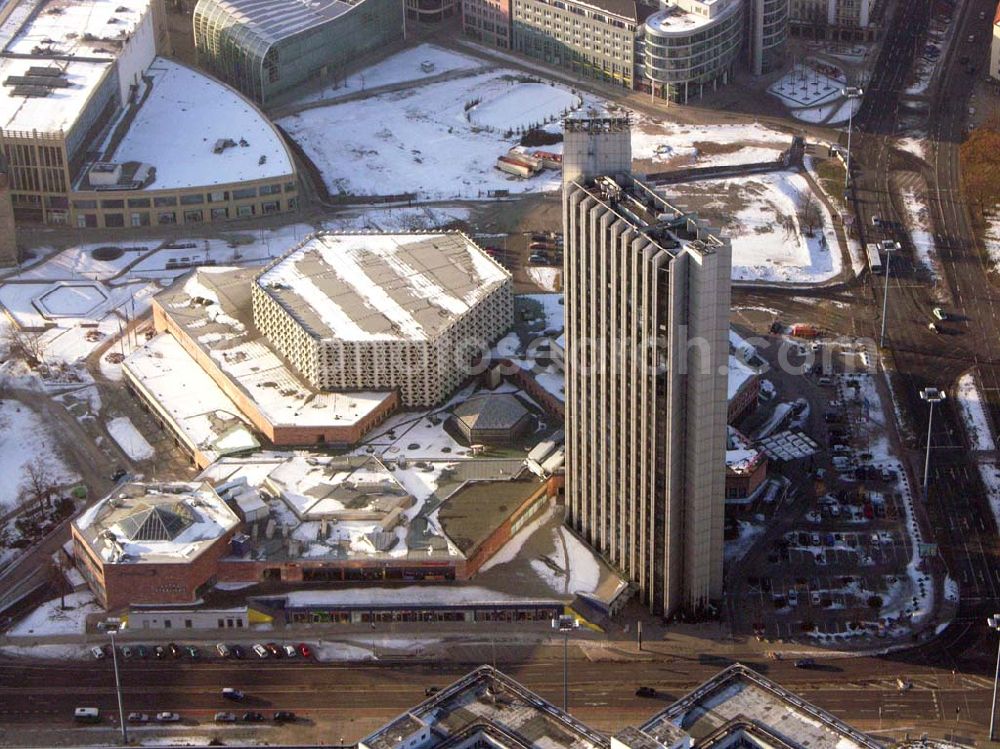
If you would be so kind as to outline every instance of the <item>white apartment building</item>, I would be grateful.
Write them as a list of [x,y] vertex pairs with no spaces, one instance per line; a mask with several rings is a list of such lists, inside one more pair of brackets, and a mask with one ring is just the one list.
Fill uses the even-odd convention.
[[790,0],[790,30],[797,35],[810,38],[846,41],[868,41],[874,37],[876,30],[871,17],[876,0]]
[[717,232],[672,206],[652,188],[631,176],[630,124],[627,116],[566,120],[563,170],[564,276],[566,326],[566,492],[569,523],[636,584],[649,610],[666,615],[678,610],[698,611],[722,595],[724,497],[731,247]]

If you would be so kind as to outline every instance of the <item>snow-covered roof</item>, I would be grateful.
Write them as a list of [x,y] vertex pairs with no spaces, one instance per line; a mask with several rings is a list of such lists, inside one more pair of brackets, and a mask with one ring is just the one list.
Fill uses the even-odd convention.
[[271,265],[258,279],[259,285],[317,338],[346,340],[428,340],[436,337],[489,293],[510,281],[510,274],[463,234],[453,232],[432,234],[318,234]]
[[[256,107],[233,89],[202,73],[165,58],[156,58],[145,74],[152,78],[152,89],[111,159],[114,163],[138,162],[155,166],[156,175],[149,189],[174,189],[225,184],[264,179],[288,180],[294,172],[290,155],[280,135]],[[236,144],[215,153],[216,142],[227,139]]]
[[729,12],[740,6],[738,0],[672,0],[666,7],[648,17],[646,21],[647,26],[661,35],[688,35],[716,21]]
[[51,55],[114,58],[120,51],[121,47],[131,36],[149,8],[151,0],[50,0],[42,3],[3,50],[8,53],[28,55],[47,54]]
[[162,333],[131,353],[123,364],[124,369],[173,421],[175,428],[179,431],[211,461],[224,455],[256,448],[260,445],[232,401],[169,332]]
[[[741,730],[741,723],[750,722],[777,736],[789,746],[801,749],[879,749],[880,744],[870,737],[853,728],[826,711],[813,705],[743,665],[735,663],[707,681],[641,726],[642,732],[658,740],[662,736],[675,736],[677,727],[684,730],[699,744],[701,739],[728,725],[732,731]],[[724,743],[726,736],[718,737],[719,744]]]
[[265,43],[271,44],[330,22],[349,10],[358,3],[339,0],[312,0],[308,3],[301,0],[212,0],[206,1],[199,4],[219,9],[232,17],[233,25],[240,27],[240,34],[251,33]]
[[130,483],[118,488],[74,521],[77,531],[105,564],[166,563],[188,563],[237,526],[239,519],[208,483],[175,482],[162,484]]
[[728,399],[731,400],[739,393],[744,384],[756,376],[756,372],[742,362],[740,357],[730,355],[728,358]]
[[271,347],[268,341],[253,328],[250,295],[252,280],[258,269],[212,267],[197,269],[157,296],[156,301],[177,326],[215,361],[221,371],[241,389],[270,423],[275,426],[290,425],[309,427],[342,426],[353,425],[384,405],[394,395],[390,392],[324,392],[316,390],[299,377]]
[[[0,120],[0,130],[7,131],[50,133],[68,132],[83,112],[98,86],[111,67],[111,61],[58,60],[4,57],[0,61]],[[8,81],[12,78],[21,78],[26,81],[44,77],[57,85],[45,85],[47,95],[29,96],[19,93],[21,86]],[[41,76],[29,75],[32,69],[46,68],[47,73]]]
[[487,392],[468,398],[453,409],[453,416],[464,423],[471,430],[512,430],[520,424],[522,420],[530,416],[530,412],[516,396],[510,393],[491,393]]
[[764,454],[755,449],[731,449],[726,451],[725,461],[727,469],[732,472],[738,474],[746,473],[756,466],[760,457]]

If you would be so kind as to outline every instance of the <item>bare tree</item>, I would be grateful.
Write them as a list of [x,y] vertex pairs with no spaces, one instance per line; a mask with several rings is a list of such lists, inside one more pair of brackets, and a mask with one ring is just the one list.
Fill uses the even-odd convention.
[[823,222],[822,213],[820,206],[814,196],[811,193],[805,192],[799,195],[797,206],[797,212],[800,224],[805,227],[808,235],[812,236],[817,228],[821,227]]
[[55,480],[52,468],[48,460],[41,456],[39,456],[24,466],[24,477],[21,484],[21,493],[25,500],[33,499],[39,503],[39,508],[43,509],[51,505],[51,496],[55,486]]
[[8,326],[4,342],[8,351],[9,358],[23,360],[31,366],[36,366],[43,361],[44,351],[44,343],[42,339],[43,332],[23,330],[12,324]]
[[59,590],[61,600],[60,609],[66,609],[65,598],[67,586],[66,572],[69,566],[61,549],[53,557],[53,564],[51,568],[51,584]]

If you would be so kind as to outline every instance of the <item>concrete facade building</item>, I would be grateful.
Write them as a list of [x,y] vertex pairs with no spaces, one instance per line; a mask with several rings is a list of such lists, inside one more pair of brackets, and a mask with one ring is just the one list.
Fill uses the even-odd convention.
[[19,261],[19,254],[17,246],[15,220],[11,198],[9,177],[5,159],[0,155],[0,267],[16,265]]
[[406,0],[407,17],[422,22],[438,22],[455,15],[459,10],[460,0]]
[[784,64],[789,28],[790,0],[745,0],[748,4],[746,12],[747,24],[746,36],[747,42],[747,55],[750,72],[755,75],[763,75],[779,69]]
[[511,45],[511,0],[463,0],[461,5],[463,32],[469,37],[483,43],[502,49],[509,49]]
[[1000,4],[998,4],[992,27],[991,52],[990,57],[989,76],[995,80],[1000,81]]
[[581,76],[601,81],[616,83],[630,89],[634,88],[636,33],[643,20],[656,8],[631,0],[511,0],[512,48],[516,51],[556,66],[568,69]]
[[319,234],[271,264],[258,276],[252,290],[255,323],[272,344],[312,386],[320,390],[398,390],[404,406],[432,406],[441,402],[472,374],[474,360],[509,329],[513,321],[512,276],[464,234],[456,233],[393,235],[362,234]]
[[647,18],[642,28],[643,76],[655,96],[673,101],[684,102],[703,93],[708,86],[712,89],[729,82],[739,59],[745,36],[744,21],[746,10],[744,0],[671,0],[663,8]]
[[[300,0],[198,0],[193,13],[194,42],[200,63],[259,104],[266,105],[282,94],[307,80],[341,76],[345,67],[362,55],[401,38],[404,26],[403,4],[395,0],[327,0],[323,2],[305,3]],[[411,0],[408,7],[421,0]]]
[[798,36],[814,39],[848,41],[872,41],[877,33],[877,28],[872,21],[873,0],[790,0],[789,24],[791,33]]
[[566,374],[566,491],[569,523],[638,586],[640,596],[653,612],[702,609],[722,595],[722,567],[731,249],[729,242],[697,219],[678,210],[647,185],[630,176],[630,123],[625,117],[566,120],[564,147],[563,221],[565,242]]

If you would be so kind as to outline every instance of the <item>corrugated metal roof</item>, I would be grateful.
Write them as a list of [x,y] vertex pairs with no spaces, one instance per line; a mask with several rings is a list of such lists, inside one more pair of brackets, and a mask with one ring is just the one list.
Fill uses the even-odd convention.
[[299,33],[321,25],[347,12],[354,4],[340,0],[217,0],[216,5],[226,11],[260,38],[272,44]]

